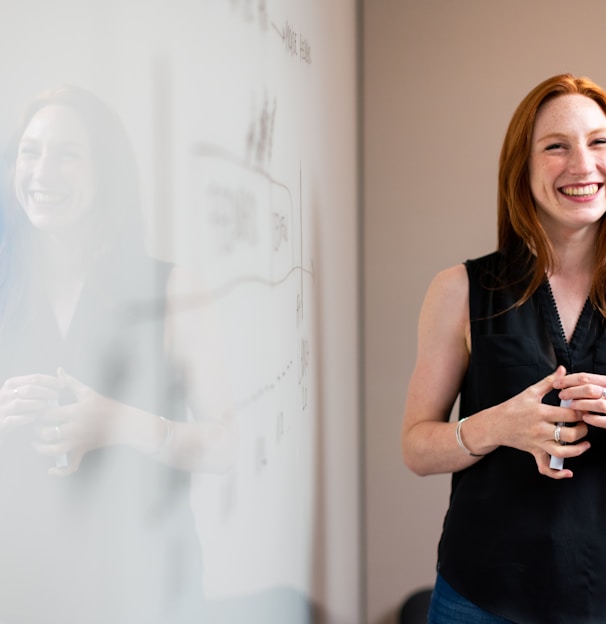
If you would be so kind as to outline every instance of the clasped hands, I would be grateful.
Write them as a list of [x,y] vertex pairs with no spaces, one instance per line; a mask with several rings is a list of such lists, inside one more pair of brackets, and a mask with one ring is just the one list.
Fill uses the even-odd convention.
[[[540,473],[555,479],[569,478],[573,476],[572,471],[564,465],[564,469],[558,470],[550,468],[549,463],[551,454],[565,459],[580,456],[590,448],[590,442],[586,438],[589,425],[606,429],[606,376],[592,373],[579,373],[567,374],[564,367],[560,366],[554,373],[531,386],[505,403],[507,412],[507,425],[503,424],[501,435],[506,445],[531,453],[534,457]],[[548,405],[542,402],[543,397],[554,389],[558,391],[559,400],[571,401],[569,407]]]
[[[28,425],[33,425],[32,445],[35,451],[55,459],[54,465],[49,468],[49,474],[63,476],[77,471],[84,456],[90,451],[111,443],[110,415],[115,413],[119,404],[99,394],[59,368],[56,376],[44,374],[35,374],[13,377],[7,380],[0,390],[0,437],[6,437],[10,431]],[[71,397],[64,403],[61,398],[67,396]]]

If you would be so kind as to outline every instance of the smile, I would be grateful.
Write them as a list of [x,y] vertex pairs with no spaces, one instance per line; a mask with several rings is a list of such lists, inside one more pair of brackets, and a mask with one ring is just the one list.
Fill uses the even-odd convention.
[[61,201],[66,197],[65,193],[58,192],[44,191],[32,191],[31,195],[33,199],[36,203],[55,203]]
[[559,189],[564,195],[571,197],[576,197],[583,198],[595,196],[602,185],[595,183],[588,184],[579,186],[566,186]]

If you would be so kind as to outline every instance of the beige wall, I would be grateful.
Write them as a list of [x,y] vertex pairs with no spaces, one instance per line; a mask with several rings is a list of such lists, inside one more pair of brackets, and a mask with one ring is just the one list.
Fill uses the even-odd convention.
[[399,432],[408,379],[414,366],[417,316],[422,299],[431,277],[442,268],[493,250],[496,239],[496,182],[498,154],[504,131],[515,106],[530,88],[546,77],[564,71],[587,75],[606,86],[606,42],[601,29],[606,20],[606,3],[602,0],[511,0],[499,3],[480,0],[367,0],[363,1],[364,34],[364,195],[363,200],[365,393],[367,624],[395,622],[395,612],[402,599],[415,588],[433,583],[436,545],[447,501],[449,480],[446,476],[418,478],[406,471],[400,459]]

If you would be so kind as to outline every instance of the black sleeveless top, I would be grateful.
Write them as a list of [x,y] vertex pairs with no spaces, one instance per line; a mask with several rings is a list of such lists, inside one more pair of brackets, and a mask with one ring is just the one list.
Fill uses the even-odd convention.
[[[606,430],[590,427],[591,448],[580,457],[566,460],[566,466],[573,470],[574,478],[556,481],[539,474],[532,454],[501,446],[476,464],[453,475],[450,501],[439,546],[438,569],[448,583],[464,597],[486,610],[520,624],[606,624]],[[570,372],[587,371],[606,375],[606,341],[603,318],[587,301],[569,344],[567,344],[547,280],[524,306],[512,308],[524,283],[523,272],[513,270],[520,259],[498,252],[466,263],[469,280],[472,353],[460,395],[460,418],[507,400],[554,371],[560,363]],[[559,405],[556,390],[545,396],[544,403]]]
[[[76,473],[65,477],[47,475],[54,460],[34,452],[32,426],[21,427],[3,436],[0,457],[0,622],[10,624],[132,624],[136,622],[159,624],[201,622],[201,554],[189,499],[189,474],[166,467],[132,448],[112,447],[88,452]],[[109,262],[99,267],[85,286],[68,334],[62,338],[42,289],[28,293],[26,308],[0,331],[0,385],[10,377],[34,373],[55,374],[58,366],[105,396],[171,419],[184,419],[185,411],[177,371],[165,360],[163,346],[163,294],[170,267],[142,257],[131,262],[127,270],[112,270]]]

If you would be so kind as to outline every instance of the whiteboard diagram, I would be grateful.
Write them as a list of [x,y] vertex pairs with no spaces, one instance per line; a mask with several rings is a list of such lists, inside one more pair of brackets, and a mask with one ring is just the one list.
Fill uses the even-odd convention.
[[[311,582],[315,473],[313,460],[316,430],[314,304],[314,250],[311,209],[306,191],[305,129],[312,120],[305,120],[305,95],[311,64],[311,42],[299,39],[286,21],[277,29],[265,4],[235,3],[217,12],[217,23],[206,25],[208,37],[194,40],[196,54],[185,48],[172,52],[168,75],[175,100],[167,107],[175,116],[160,122],[171,126],[177,139],[174,144],[172,238],[174,242],[171,260],[196,272],[203,286],[197,296],[184,303],[211,314],[219,326],[221,358],[228,388],[221,408],[233,415],[237,424],[239,447],[235,468],[226,476],[195,476],[192,494],[205,560],[204,586],[208,597],[226,598],[262,592],[273,587],[289,587],[306,596]],[[220,59],[221,72],[217,75],[215,66],[201,68],[198,59],[207,55]],[[270,52],[276,66],[269,71],[259,71]],[[252,56],[255,69],[247,69]]]

